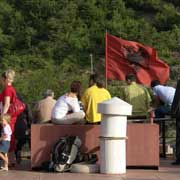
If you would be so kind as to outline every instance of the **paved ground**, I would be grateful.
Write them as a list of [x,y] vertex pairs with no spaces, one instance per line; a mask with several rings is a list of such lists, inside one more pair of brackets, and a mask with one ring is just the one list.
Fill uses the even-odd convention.
[[127,173],[125,174],[119,175],[115,175],[95,174],[90,174],[70,173],[49,173],[35,172],[31,171],[29,161],[23,161],[23,163],[19,166],[18,166],[13,169],[12,168],[7,172],[0,172],[0,180],[73,180],[93,180],[144,180],[180,180],[180,166],[171,166],[171,164],[172,160],[161,160],[161,165],[159,169],[160,170],[153,170],[133,169],[127,169]]

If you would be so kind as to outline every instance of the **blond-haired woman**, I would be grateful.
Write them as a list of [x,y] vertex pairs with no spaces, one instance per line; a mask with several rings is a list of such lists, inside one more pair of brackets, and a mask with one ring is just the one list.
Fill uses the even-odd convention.
[[[0,96],[0,100],[2,103],[3,109],[2,107],[1,114],[2,115],[3,115],[7,113],[10,105],[16,97],[16,91],[14,87],[12,85],[13,82],[15,77],[15,71],[11,69],[7,69],[9,70],[4,71],[1,76],[1,81],[4,88]],[[17,117],[15,115],[14,117],[12,116],[9,125],[10,123],[10,125],[12,132],[10,146],[9,153],[10,151],[10,156],[12,156],[14,153],[16,146],[15,144],[14,129]],[[12,158],[10,157],[13,164],[15,163],[14,158],[12,161]]]

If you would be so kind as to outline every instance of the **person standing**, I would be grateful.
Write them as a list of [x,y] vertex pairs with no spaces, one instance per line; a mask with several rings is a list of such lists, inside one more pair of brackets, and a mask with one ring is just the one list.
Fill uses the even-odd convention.
[[16,121],[14,133],[16,141],[16,148],[15,153],[16,157],[16,161],[19,165],[21,162],[21,152],[27,141],[30,149],[30,130],[32,119],[32,115],[31,110],[28,104],[24,102],[26,101],[24,99],[17,91],[17,96],[26,106],[26,107],[23,112],[19,114]]
[[[4,71],[1,76],[1,81],[4,88],[0,96],[0,100],[2,103],[2,107],[1,114],[2,116],[7,113],[10,105],[16,97],[16,91],[12,84],[14,80],[15,76],[15,71],[11,69],[7,69],[9,70]],[[15,165],[15,154],[14,154],[16,147],[15,139],[14,134],[14,129],[17,117],[18,116],[11,116],[10,125],[12,131],[10,145],[9,154],[12,166],[13,165]]]
[[101,121],[101,114],[97,112],[97,104],[103,101],[110,99],[111,97],[110,93],[106,90],[103,86],[102,80],[99,78],[97,74],[91,74],[89,78],[89,87],[84,93],[81,99],[83,107],[85,111],[86,117],[85,115],[87,123],[100,123]]
[[153,91],[154,99],[155,115],[156,118],[163,118],[166,116],[164,115],[169,115],[171,111],[171,107],[174,97],[176,89],[174,87],[166,86],[160,84],[159,80],[153,80],[151,83],[151,87]]
[[172,164],[173,165],[180,165],[180,80],[178,80],[176,89],[174,98],[172,103],[171,112],[172,116],[176,118],[176,147],[175,151],[176,159]]
[[0,157],[4,162],[4,167],[3,165],[0,169],[0,171],[8,171],[8,156],[7,154],[9,150],[11,137],[12,131],[10,126],[9,123],[11,119],[11,116],[9,114],[5,114],[1,116],[0,121],[2,128],[0,140]]
[[54,98],[54,93],[51,89],[47,89],[44,93],[44,98],[42,100],[38,101],[34,108],[34,122],[37,123],[43,123],[50,122],[51,118],[51,116],[52,110],[56,102],[56,100]]

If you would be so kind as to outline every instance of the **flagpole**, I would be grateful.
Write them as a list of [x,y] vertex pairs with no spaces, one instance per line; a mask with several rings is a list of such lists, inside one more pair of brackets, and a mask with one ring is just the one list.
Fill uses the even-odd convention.
[[94,72],[93,67],[93,56],[94,55],[90,54],[91,67],[91,74],[95,73]]
[[105,42],[105,86],[107,90],[107,31],[106,29]]

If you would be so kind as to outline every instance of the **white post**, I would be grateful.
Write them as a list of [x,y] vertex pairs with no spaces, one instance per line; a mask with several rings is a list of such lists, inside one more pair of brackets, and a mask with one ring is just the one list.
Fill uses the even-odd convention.
[[98,112],[102,114],[101,128],[100,143],[100,171],[101,173],[110,174],[121,174],[126,172],[126,142],[127,136],[126,138],[127,120],[127,115],[131,115],[132,111],[132,107],[131,105],[116,97],[98,104]]

